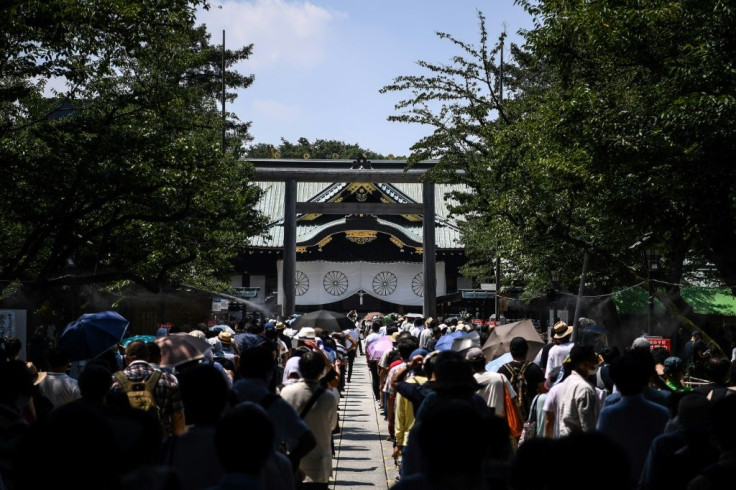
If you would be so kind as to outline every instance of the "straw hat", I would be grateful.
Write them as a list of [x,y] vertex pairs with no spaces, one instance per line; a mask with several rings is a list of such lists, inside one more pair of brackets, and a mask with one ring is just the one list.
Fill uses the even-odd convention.
[[39,372],[36,366],[31,362],[27,362],[26,365],[31,373],[32,378],[33,380],[33,384],[36,385],[40,384],[46,377],[47,373],[42,371]]

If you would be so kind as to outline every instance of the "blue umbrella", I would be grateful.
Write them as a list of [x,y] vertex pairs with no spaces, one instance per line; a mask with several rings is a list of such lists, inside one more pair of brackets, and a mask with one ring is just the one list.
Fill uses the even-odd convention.
[[444,335],[439,339],[435,346],[435,350],[442,351],[448,350],[452,350],[453,342],[456,338],[462,337],[465,332],[461,331],[456,331],[451,333]]
[[236,333],[230,326],[222,324],[218,324],[220,325],[215,325],[209,328],[210,331],[219,333],[220,332],[224,331],[228,332],[232,335],[235,335]]
[[105,311],[85,314],[76,320],[68,324],[62,332],[56,344],[67,351],[72,361],[91,359],[96,357],[120,342],[129,324],[127,320],[115,311]]
[[123,339],[121,343],[125,348],[129,344],[134,341],[141,341],[145,343],[152,342],[155,340],[156,336],[152,335],[134,335]]
[[485,365],[485,370],[487,371],[494,372],[498,372],[501,366],[509,362],[513,361],[513,356],[509,353],[504,353],[503,355]]

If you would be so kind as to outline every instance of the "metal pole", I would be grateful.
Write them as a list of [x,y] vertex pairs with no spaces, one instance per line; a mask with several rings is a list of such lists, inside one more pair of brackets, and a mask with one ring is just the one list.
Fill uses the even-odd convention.
[[648,286],[647,311],[647,336],[651,336],[651,332],[653,313],[653,299],[654,291],[652,286],[651,275],[651,267],[647,261],[647,282]]
[[587,270],[588,264],[588,252],[585,248],[584,253],[583,264],[580,282],[574,317],[573,322],[573,330],[571,340],[574,342],[576,339],[582,302],[582,297],[584,289],[585,278]]
[[496,284],[495,301],[495,309],[496,321],[497,325],[501,325],[500,316],[500,277],[501,273],[500,266],[500,241],[497,241],[496,263],[495,266],[495,280]]

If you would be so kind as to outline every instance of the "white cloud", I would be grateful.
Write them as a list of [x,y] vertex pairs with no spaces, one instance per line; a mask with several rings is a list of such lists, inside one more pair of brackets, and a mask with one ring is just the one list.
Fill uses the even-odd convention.
[[220,43],[223,28],[226,32],[226,47],[239,47],[254,43],[254,53],[247,63],[250,70],[267,66],[285,64],[301,67],[312,67],[326,57],[331,27],[343,14],[317,6],[307,1],[261,0],[238,1],[234,0],[220,2],[213,1],[210,11],[198,11],[198,22],[206,24],[214,43]]

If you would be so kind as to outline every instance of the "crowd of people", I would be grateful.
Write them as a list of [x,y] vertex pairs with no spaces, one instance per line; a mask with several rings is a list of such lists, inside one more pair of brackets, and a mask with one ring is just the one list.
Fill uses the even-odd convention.
[[[732,359],[704,357],[695,337],[684,359],[651,347],[645,338],[638,338],[626,349],[572,341],[572,327],[558,321],[550,340],[531,361],[529,341],[517,336],[507,346],[512,360],[491,370],[482,347],[490,329],[464,321],[390,315],[364,319],[351,311],[352,325],[339,332],[314,328],[293,329],[281,320],[242,322],[226,330],[201,325],[161,331],[156,335],[191,335],[211,345],[201,357],[172,366],[162,364],[159,344],[137,340],[116,346],[79,367],[62,348],[50,349],[42,369],[18,359],[23,345],[16,339],[5,339],[0,362],[0,490],[38,489],[53,486],[100,489],[327,489],[331,482],[336,434],[343,430],[337,405],[353,375],[354,362],[366,362],[372,379],[369,389],[387,423],[394,458],[400,468],[396,489],[572,489],[585,487],[695,490],[726,488],[736,467],[736,402]],[[479,345],[459,351],[435,348],[445,334],[478,330]],[[695,361],[701,381],[696,387],[684,380]]]

